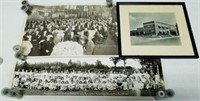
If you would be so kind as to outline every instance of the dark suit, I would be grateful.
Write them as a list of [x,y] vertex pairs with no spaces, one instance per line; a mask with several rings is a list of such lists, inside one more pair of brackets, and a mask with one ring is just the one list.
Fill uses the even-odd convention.
[[[40,51],[42,56],[49,56],[53,50],[54,44],[52,41],[47,41],[45,40],[44,42],[40,43],[41,49]],[[48,51],[48,52],[47,53],[47,51]]]

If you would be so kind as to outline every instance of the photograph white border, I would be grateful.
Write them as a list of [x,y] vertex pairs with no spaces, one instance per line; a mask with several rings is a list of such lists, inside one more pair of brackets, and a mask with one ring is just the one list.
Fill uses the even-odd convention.
[[[185,13],[183,8],[182,5],[138,5],[120,5],[119,3],[118,8],[119,18],[118,18],[120,22],[120,29],[121,47],[121,55],[124,56],[132,56],[130,55],[137,56],[184,56],[191,56],[195,55],[193,48],[192,42],[190,38],[190,33],[186,22]],[[162,13],[174,13],[176,17],[177,23],[178,26],[182,45],[178,46],[160,46],[146,45],[148,46],[143,45],[139,46],[140,45],[131,45],[130,33],[130,29],[129,24],[130,26],[129,17],[129,13]]]
[[[71,3],[61,2],[58,4],[52,4],[52,2],[46,3],[45,1],[45,4],[37,5],[39,4],[35,5],[31,5],[34,7],[34,6],[39,7],[43,7],[58,6],[66,6],[70,5],[83,6],[83,5],[86,6],[103,6],[107,7],[107,5],[104,5],[106,4],[99,2],[101,3],[96,2],[88,3],[87,4],[83,3],[82,4],[78,3]],[[118,49],[118,54],[110,55],[102,55],[104,54],[100,55],[84,55],[70,56],[72,55],[66,56],[27,56],[30,57],[39,57],[37,58],[44,57],[56,58],[60,57],[64,58],[65,57],[98,57],[96,56],[101,57],[114,57],[119,56],[119,51]],[[28,21],[29,16],[26,16],[24,20],[23,21],[22,29],[19,35],[21,37],[18,39],[18,43],[15,45],[21,45],[23,40],[23,36],[25,35],[25,30],[24,30],[26,26],[26,22]],[[115,7],[116,9],[117,5],[112,5],[114,6],[109,8],[112,9]],[[119,41],[118,39],[117,46],[119,49]],[[117,14],[116,15],[117,17]]]
[[[41,98],[45,97],[52,98],[50,97],[55,98],[66,98],[71,99],[75,98],[88,99],[88,98],[93,99],[108,99],[110,100],[119,99],[123,100],[128,99],[133,100],[131,99],[140,100],[154,100],[155,98],[155,96],[68,96],[60,95],[62,96],[56,95],[40,95],[42,96],[36,95],[28,95],[24,94],[24,97],[30,98],[33,99],[31,98],[36,98],[40,97]],[[34,59],[32,60],[37,59],[37,60],[40,59],[53,59],[54,62],[56,58],[59,60],[60,59],[69,58],[67,59],[72,58],[70,59],[77,58],[83,58],[81,59],[88,58],[110,58],[108,57],[80,57],[74,56],[68,57],[47,57],[42,56],[40,57],[29,57],[26,59]],[[162,59],[160,59],[161,63],[162,72],[164,81],[164,85],[165,89],[168,89],[168,87],[166,75],[165,67],[164,63],[165,64]],[[15,74],[15,70],[17,62],[21,60],[18,60],[13,64],[13,68],[11,73],[12,75],[10,77],[9,87],[12,87],[13,86],[13,82]],[[113,57],[118,57],[116,56],[110,56]],[[135,58],[138,59],[140,58]]]

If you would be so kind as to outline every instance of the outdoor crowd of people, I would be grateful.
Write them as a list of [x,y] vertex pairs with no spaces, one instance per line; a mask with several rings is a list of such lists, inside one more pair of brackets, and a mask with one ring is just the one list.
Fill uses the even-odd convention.
[[84,52],[84,54],[89,55],[93,55],[93,51],[96,44],[103,44],[104,41],[110,36],[113,41],[116,41],[117,37],[117,23],[111,20],[113,19],[109,18],[99,18],[101,17],[93,19],[89,18],[57,18],[49,20],[40,20],[28,19],[26,24],[25,31],[23,38],[22,46],[24,55],[33,56],[49,56],[53,50],[54,46],[61,42],[70,41],[79,43],[83,48]]
[[15,72],[15,74],[13,82],[13,87],[17,87],[22,88],[40,90],[45,90],[66,91],[76,91],[97,90],[107,90],[111,91],[116,90],[133,90],[154,89],[163,88],[164,86],[164,82],[163,80],[158,73],[155,74],[151,72],[150,74],[146,72],[142,72],[138,71],[131,73],[114,72],[112,71],[106,73],[100,72],[84,71],[86,72],[80,71],[71,71],[65,70],[67,71],[53,72],[51,69],[50,71],[44,70],[40,71],[34,70],[30,70],[30,71],[22,69],[23,70],[19,69],[19,70]]

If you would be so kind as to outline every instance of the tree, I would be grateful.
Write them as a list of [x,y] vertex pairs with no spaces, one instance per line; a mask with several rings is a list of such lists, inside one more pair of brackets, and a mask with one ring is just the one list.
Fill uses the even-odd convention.
[[89,64],[87,62],[83,62],[83,66],[88,66]]
[[113,62],[116,68],[117,63],[121,60],[120,59],[119,57],[111,57],[110,60],[113,61]]
[[71,59],[70,59],[68,63],[68,66],[71,66],[73,63]]
[[102,62],[99,60],[96,61],[96,66],[98,67],[102,66]]
[[123,61],[124,65],[124,70],[125,72],[126,61],[127,59],[128,58],[124,57],[119,58]]
[[81,67],[81,61],[79,60],[75,63],[77,63],[77,66]]

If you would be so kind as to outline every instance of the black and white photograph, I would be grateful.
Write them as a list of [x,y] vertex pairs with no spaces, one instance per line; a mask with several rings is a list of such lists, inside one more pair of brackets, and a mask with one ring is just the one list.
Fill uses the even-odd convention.
[[119,52],[119,56],[126,57],[149,58],[158,58],[156,57],[163,58],[199,58],[191,27],[185,3],[183,2],[179,3],[175,2],[117,2],[118,27]]
[[177,24],[175,14],[173,13],[131,13],[129,14],[130,26],[130,30],[131,44],[134,45],[181,45],[181,41],[180,38]]
[[26,21],[24,32],[22,36],[23,37],[21,45],[23,54],[29,56],[72,56],[95,55],[118,55],[118,37],[116,11],[116,6],[109,8],[105,5],[63,5],[59,6],[33,6],[33,9],[31,15],[29,15]]
[[59,96],[139,96],[150,97],[155,96],[155,93],[160,89],[165,89],[165,82],[162,64],[160,59],[140,59],[120,57],[109,57],[103,58],[105,57],[93,58],[79,58],[73,57],[75,58],[30,58],[25,61],[19,61],[16,63],[14,76],[12,84],[12,87],[18,88],[24,90],[26,93],[26,95],[35,95],[50,96],[54,95]]

